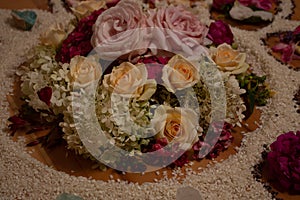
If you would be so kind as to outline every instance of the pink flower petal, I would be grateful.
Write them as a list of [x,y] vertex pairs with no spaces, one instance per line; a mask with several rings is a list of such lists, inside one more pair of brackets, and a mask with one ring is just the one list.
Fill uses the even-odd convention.
[[276,45],[272,47],[272,50],[275,52],[280,52],[288,46],[288,44],[283,43],[280,43],[276,44]]
[[294,36],[300,34],[300,24],[293,32],[293,34]]
[[234,37],[232,32],[228,24],[225,23],[221,20],[217,20],[217,21],[210,24],[209,29],[208,35],[207,37],[211,40],[212,40],[215,45],[219,45],[223,43],[226,43],[230,45],[233,43],[233,39]]
[[292,60],[292,58],[294,54],[295,49],[294,44],[291,44],[289,45],[285,48],[283,49],[282,56],[282,61],[286,63],[287,63]]

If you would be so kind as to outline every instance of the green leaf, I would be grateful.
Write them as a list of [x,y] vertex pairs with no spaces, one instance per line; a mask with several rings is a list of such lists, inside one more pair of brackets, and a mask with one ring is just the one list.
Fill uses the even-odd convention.
[[248,96],[249,101],[250,113],[254,113],[253,112],[255,105],[255,94],[251,92],[250,92]]
[[237,79],[239,82],[240,87],[246,90],[246,94],[244,95],[246,103],[248,104],[247,106],[249,107],[250,113],[252,113],[254,109],[255,105],[260,106],[265,106],[267,103],[267,99],[269,99],[271,95],[271,91],[270,91],[265,83],[266,79],[266,76],[262,76],[260,77],[252,73],[250,74],[243,74],[238,76]]

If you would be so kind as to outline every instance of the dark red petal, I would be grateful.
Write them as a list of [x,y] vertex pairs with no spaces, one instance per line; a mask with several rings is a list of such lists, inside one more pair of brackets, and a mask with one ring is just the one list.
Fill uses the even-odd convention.
[[285,49],[288,45],[288,44],[283,43],[280,43],[276,44],[276,45],[272,47],[272,50],[275,52],[282,52],[284,48]]
[[8,119],[8,120],[14,124],[20,126],[24,125],[28,122],[16,115],[13,116]]
[[233,43],[233,39],[234,37],[232,32],[228,24],[224,23],[222,20],[218,20],[210,24],[208,33],[207,37],[216,45],[219,45],[223,43],[226,43],[230,45]]
[[300,34],[300,24],[293,32],[294,37],[295,36],[299,34]]
[[121,0],[111,0],[106,4],[108,8],[113,7],[118,4],[118,2]]
[[291,44],[289,45],[285,48],[283,49],[282,56],[282,61],[286,63],[287,63],[292,60],[292,58],[294,54],[295,49],[294,44]]
[[40,90],[38,92],[39,99],[44,102],[49,106],[50,106],[51,102],[50,102],[52,95],[52,88],[50,87],[45,87]]

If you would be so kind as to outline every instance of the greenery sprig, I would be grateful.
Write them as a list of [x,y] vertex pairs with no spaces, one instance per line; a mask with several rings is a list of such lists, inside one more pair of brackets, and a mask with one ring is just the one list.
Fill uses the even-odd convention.
[[272,93],[265,82],[266,80],[266,76],[258,76],[252,73],[250,74],[244,74],[237,76],[237,78],[239,82],[240,87],[246,90],[246,92],[243,97],[244,97],[245,103],[248,104],[250,110],[250,114],[253,113],[253,112],[255,105],[260,106],[265,106]]

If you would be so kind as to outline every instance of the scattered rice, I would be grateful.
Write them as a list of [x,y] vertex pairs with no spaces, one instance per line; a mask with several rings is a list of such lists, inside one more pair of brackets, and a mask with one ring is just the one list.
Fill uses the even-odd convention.
[[[8,105],[6,94],[11,93],[15,69],[26,60],[25,53],[38,43],[38,35],[55,22],[67,23],[73,17],[66,12],[58,0],[54,0],[54,10],[53,14],[45,11],[37,10],[38,20],[30,32],[19,31],[9,25],[10,10],[0,10],[0,61],[0,81],[1,88],[0,95],[0,105],[1,109],[0,118],[2,129],[0,133],[0,199],[6,200],[25,199],[54,199],[60,194],[64,192],[78,195],[85,199],[169,199],[175,199],[177,188],[189,185],[199,190],[203,199],[271,199],[271,194],[267,192],[261,183],[255,181],[251,173],[252,167],[259,161],[263,144],[271,144],[277,136],[285,132],[300,130],[299,115],[294,107],[293,97],[300,84],[300,73],[290,69],[286,66],[281,64],[268,54],[268,48],[263,45],[261,40],[266,34],[282,30],[293,30],[300,22],[285,19],[291,12],[292,5],[291,0],[286,0],[281,3],[282,11],[277,14],[273,23],[258,31],[248,31],[232,28],[237,41],[248,54],[248,61],[253,66],[255,73],[262,75],[267,74],[269,84],[276,93],[267,106],[263,108],[262,127],[251,133],[245,134],[242,146],[237,154],[224,161],[206,169],[200,173],[189,173],[185,180],[180,184],[175,177],[181,176],[181,171],[174,170],[174,178],[161,180],[156,183],[147,183],[140,185],[119,180],[106,182],[93,180],[83,177],[75,177],[48,167],[31,157],[24,149],[24,141],[13,142],[9,137],[5,127],[7,127]],[[207,10],[199,8],[200,19],[207,24],[211,21],[207,15]],[[168,175],[164,170],[163,175]]]

